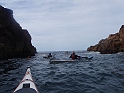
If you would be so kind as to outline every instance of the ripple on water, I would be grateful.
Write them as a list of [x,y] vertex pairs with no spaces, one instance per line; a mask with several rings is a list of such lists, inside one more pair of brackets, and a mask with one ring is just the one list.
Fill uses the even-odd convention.
[[[24,59],[20,59],[10,60],[5,62],[1,62],[0,69],[0,93],[12,93],[13,91],[19,83],[23,76],[24,76],[27,66],[31,66],[31,70],[32,72],[33,78],[40,93],[123,93],[124,91],[124,55],[122,54],[111,54],[113,55],[107,54],[102,54],[91,52],[79,51],[75,53],[79,54],[77,55],[88,56],[93,56],[93,59],[89,61],[80,62],[76,62],[68,63],[70,62],[55,64],[50,64],[48,59],[44,59],[42,58],[42,54],[48,54],[49,52],[40,53],[36,54],[36,56],[31,58],[30,60]],[[70,56],[71,52],[69,52],[65,56],[65,52],[53,52],[54,56],[58,59],[66,59]]]

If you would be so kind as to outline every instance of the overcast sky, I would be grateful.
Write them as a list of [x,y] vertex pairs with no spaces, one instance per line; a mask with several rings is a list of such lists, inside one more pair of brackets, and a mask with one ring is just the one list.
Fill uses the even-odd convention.
[[109,34],[112,34],[117,33],[124,22],[124,0],[1,0],[0,3],[2,6],[13,10],[13,15],[16,21],[20,24],[23,29],[27,29],[32,37],[32,43],[37,49],[37,51],[53,51],[82,50],[86,50],[89,46],[97,44],[101,39],[103,39],[107,38]]

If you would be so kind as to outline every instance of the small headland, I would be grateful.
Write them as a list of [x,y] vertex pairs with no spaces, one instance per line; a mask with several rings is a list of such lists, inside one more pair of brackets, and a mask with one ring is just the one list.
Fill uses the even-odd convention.
[[36,52],[36,48],[32,45],[31,40],[31,36],[27,30],[26,29],[22,29],[22,28],[16,21],[13,17],[13,11],[10,9],[4,8],[4,7],[0,5],[0,60],[8,59],[13,58],[25,58],[29,56],[34,56]]
[[88,48],[86,49],[89,51],[96,51],[101,53],[102,54],[112,54],[120,52],[124,52],[124,25],[122,25],[118,33],[112,34],[109,35],[108,38],[100,40],[99,43],[93,46],[91,46]]

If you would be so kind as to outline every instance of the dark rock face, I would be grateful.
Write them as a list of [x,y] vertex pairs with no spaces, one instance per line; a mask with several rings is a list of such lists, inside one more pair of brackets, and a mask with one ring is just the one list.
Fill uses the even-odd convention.
[[118,33],[109,35],[108,38],[100,40],[99,43],[94,46],[91,46],[86,50],[91,51],[97,51],[101,53],[102,54],[111,54],[120,52],[124,52],[124,26],[123,24]]
[[30,56],[28,55],[34,56],[36,52],[36,49],[33,45],[32,47],[31,41],[31,37],[27,30],[22,29],[20,25],[17,23],[13,17],[13,11],[9,9],[5,8],[1,6],[0,7],[0,60],[3,59],[13,58],[22,57],[20,58],[25,57]]

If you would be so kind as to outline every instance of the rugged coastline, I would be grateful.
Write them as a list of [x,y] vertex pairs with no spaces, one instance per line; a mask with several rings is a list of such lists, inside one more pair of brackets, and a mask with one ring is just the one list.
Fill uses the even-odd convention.
[[120,52],[124,52],[124,25],[122,25],[118,33],[112,34],[109,35],[108,38],[100,40],[99,43],[93,46],[90,46],[88,49],[87,47],[87,51],[97,51],[101,53],[102,54],[112,54]]
[[0,5],[0,60],[14,58],[24,58],[30,56],[34,56],[36,52],[36,48],[32,45],[31,40],[31,36],[27,30],[26,29],[22,29],[22,28],[16,21],[13,17],[13,11],[9,9],[5,8],[4,7]]

